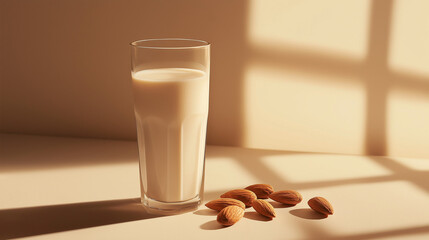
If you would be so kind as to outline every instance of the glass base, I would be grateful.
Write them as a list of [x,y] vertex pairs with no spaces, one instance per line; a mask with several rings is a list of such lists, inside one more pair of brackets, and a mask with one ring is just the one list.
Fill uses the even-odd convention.
[[202,201],[201,200],[199,196],[189,200],[181,202],[163,202],[152,199],[143,194],[142,198],[141,200],[146,209],[148,213],[154,214],[167,215],[172,215],[184,213],[197,210]]

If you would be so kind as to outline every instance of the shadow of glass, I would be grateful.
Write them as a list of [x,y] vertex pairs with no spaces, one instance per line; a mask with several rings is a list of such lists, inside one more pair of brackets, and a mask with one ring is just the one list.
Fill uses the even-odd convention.
[[209,216],[215,216],[219,213],[217,211],[209,209],[201,209],[199,210],[198,210],[192,213],[196,215]]
[[24,237],[58,232],[86,228],[111,224],[161,217],[161,215],[155,215],[147,213],[140,201],[137,197],[136,199],[127,199],[91,202],[59,205],[35,207],[12,209],[0,210],[0,225],[2,229],[0,232],[0,239],[4,239]]
[[217,230],[225,228],[225,227],[221,225],[215,220],[211,220],[211,221],[205,223],[201,225],[200,226],[201,229],[206,230]]
[[300,209],[294,209],[289,211],[292,215],[305,219],[314,220],[318,220],[322,219],[327,218],[327,215],[321,214],[316,212],[309,208],[302,208]]
[[256,212],[245,212],[244,214],[244,218],[245,218],[258,221],[270,221],[273,219],[264,216]]

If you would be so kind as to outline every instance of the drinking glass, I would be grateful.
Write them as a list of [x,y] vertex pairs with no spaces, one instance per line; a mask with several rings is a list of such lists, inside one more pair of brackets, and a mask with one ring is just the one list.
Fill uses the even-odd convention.
[[201,202],[204,185],[205,146],[209,99],[210,45],[207,41],[189,39],[149,39],[131,42],[132,79],[134,102],[134,108],[137,130],[140,170],[141,196],[142,203],[149,209],[173,214],[196,209]]

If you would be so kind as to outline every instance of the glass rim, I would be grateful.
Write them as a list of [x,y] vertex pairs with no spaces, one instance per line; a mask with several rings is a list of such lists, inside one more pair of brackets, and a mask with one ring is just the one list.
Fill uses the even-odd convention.
[[[144,39],[131,42],[130,45],[131,47],[147,49],[183,49],[202,48],[207,47],[211,45],[209,42],[202,40],[195,39],[179,38],[155,38],[151,39]],[[178,41],[191,42],[200,43],[200,45],[190,46],[153,46],[137,45],[140,43],[146,43],[155,42],[158,41]]]

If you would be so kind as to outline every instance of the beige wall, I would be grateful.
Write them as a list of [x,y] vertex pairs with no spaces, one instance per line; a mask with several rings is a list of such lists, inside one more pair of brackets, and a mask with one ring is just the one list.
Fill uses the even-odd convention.
[[128,43],[136,39],[163,37],[179,37],[203,39],[212,42],[212,63],[210,109],[207,143],[214,144],[289,150],[420,157],[429,157],[429,18],[425,10],[429,8],[429,4],[426,0],[366,1],[362,0],[290,1],[193,1],[45,0],[30,1],[18,0],[0,0],[0,59],[1,63],[0,110],[0,131],[39,134],[128,139],[135,138],[129,70],[129,54]]

